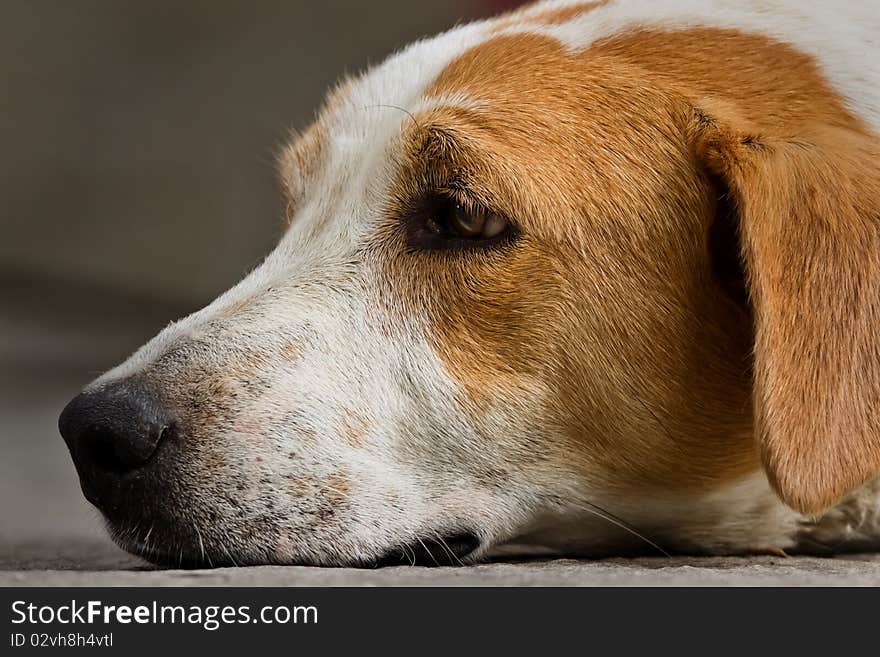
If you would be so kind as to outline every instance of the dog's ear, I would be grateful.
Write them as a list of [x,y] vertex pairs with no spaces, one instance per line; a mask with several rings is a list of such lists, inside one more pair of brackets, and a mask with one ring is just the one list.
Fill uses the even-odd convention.
[[875,136],[852,128],[819,126],[797,136],[766,136],[698,110],[690,116],[690,138],[700,165],[721,187],[733,209],[749,298],[755,322],[754,391],[756,441],[769,479],[784,502],[803,513],[818,513],[880,471],[880,150]]

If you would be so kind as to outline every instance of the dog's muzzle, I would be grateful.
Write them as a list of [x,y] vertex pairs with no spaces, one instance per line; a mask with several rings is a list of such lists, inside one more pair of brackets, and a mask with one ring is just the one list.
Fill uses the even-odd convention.
[[[59,428],[75,465],[84,496],[101,511],[123,546],[156,563],[176,567],[201,567],[206,565],[200,535],[190,535],[189,524],[177,521],[182,508],[188,508],[175,483],[186,429],[171,409],[150,386],[137,377],[102,385],[77,395],[64,409],[59,419]],[[444,566],[460,564],[481,547],[481,540],[474,532],[459,530],[425,535],[409,543],[396,545],[374,560],[354,562],[350,564],[371,567],[398,565]],[[161,545],[160,535],[173,545],[189,547],[178,554],[165,553],[128,540],[129,531],[141,525],[149,525],[156,545]],[[235,562],[215,553],[211,565],[231,565]],[[197,559],[196,544],[202,556]]]

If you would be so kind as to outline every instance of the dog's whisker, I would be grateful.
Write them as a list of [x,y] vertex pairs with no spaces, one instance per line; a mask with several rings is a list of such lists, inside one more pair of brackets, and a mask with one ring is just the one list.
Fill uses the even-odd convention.
[[428,556],[430,556],[436,566],[440,566],[441,565],[434,554],[426,545],[421,538],[417,536],[417,540],[422,547],[424,549]]
[[415,117],[411,112],[404,108],[396,105],[390,104],[374,104],[365,106],[364,109],[379,108],[395,109],[407,115],[416,127],[418,130],[422,130],[422,126],[418,122]]
[[581,508],[603,519],[634,536],[655,549],[664,556],[671,557],[671,554],[654,541],[647,537],[628,522],[594,503],[585,500],[581,505]]
[[404,545],[402,549],[410,563],[409,566],[414,567],[417,561],[416,556],[414,551],[410,546]]
[[211,565],[211,561],[209,557],[206,557],[206,553],[203,539],[202,535],[196,522],[193,522],[193,527],[197,535],[199,543],[200,553],[202,561],[207,560],[210,567]]
[[239,565],[234,558],[228,548],[225,544],[221,543],[221,546],[227,556],[232,564],[236,567],[239,567]]
[[435,533],[436,539],[441,545],[445,551],[449,554],[451,558],[451,562],[456,562],[460,565],[464,565],[461,559],[454,553],[439,533]]

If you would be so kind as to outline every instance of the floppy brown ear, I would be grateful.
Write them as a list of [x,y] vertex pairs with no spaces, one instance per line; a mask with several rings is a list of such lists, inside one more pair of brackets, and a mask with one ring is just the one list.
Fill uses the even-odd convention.
[[743,134],[697,112],[692,129],[698,159],[726,189],[735,207],[747,287],[755,319],[754,386],[756,440],[768,477],[784,502],[803,513],[818,513],[880,471],[880,152],[876,136],[849,128],[820,126],[799,138]]

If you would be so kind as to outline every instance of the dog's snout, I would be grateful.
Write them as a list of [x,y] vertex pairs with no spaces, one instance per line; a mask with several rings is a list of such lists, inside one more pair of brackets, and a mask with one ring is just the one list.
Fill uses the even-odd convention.
[[91,502],[102,508],[112,494],[126,477],[149,462],[163,439],[173,427],[173,422],[156,396],[137,383],[127,381],[108,385],[96,390],[82,393],[67,404],[59,419],[59,429],[69,449],[79,475],[83,492]]

